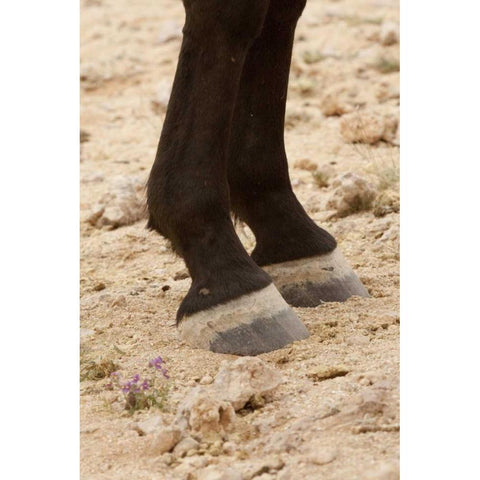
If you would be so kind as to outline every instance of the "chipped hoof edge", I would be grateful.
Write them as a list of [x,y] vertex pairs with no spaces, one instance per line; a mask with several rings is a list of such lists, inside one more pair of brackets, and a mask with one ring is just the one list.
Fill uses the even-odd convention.
[[306,328],[282,297],[274,285],[270,284],[265,288],[203,311],[197,312],[182,319],[178,326],[180,338],[190,345],[199,348],[209,350],[214,352],[238,355],[256,355],[279,349],[295,341],[307,338],[309,334]]
[[335,250],[328,254],[266,266],[264,270],[268,273],[285,300],[291,305],[298,307],[314,307],[325,302],[342,302],[355,295],[363,297],[369,297],[368,292],[339,250]]

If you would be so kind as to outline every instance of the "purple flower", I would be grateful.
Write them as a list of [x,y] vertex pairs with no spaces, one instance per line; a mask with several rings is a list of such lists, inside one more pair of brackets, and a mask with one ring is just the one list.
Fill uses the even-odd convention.
[[137,374],[132,378],[132,382],[136,384],[140,379],[140,375],[138,374]]
[[145,379],[141,385],[142,390],[148,390],[150,388],[149,384],[147,380],[146,381]]
[[157,369],[157,370],[162,368],[162,364],[164,364],[165,363],[163,359],[159,356],[155,358],[151,360],[150,359],[149,365]]
[[129,393],[130,391],[130,387],[132,386],[128,383],[124,385],[121,390],[122,390],[123,393]]

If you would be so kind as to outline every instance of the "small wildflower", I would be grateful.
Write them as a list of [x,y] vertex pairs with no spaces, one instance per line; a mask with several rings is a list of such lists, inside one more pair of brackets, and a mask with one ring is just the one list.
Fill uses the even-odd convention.
[[[122,382],[122,375],[118,372],[114,372],[110,374],[112,381],[106,385],[106,388],[112,390],[117,387],[123,394],[125,402],[125,409],[132,413],[138,410],[147,409],[153,407],[160,408],[164,408],[168,391],[168,385],[162,382],[158,376],[142,380],[140,374],[135,374],[128,382]],[[170,379],[164,360],[159,356],[149,361],[149,365],[162,374],[163,378]]]

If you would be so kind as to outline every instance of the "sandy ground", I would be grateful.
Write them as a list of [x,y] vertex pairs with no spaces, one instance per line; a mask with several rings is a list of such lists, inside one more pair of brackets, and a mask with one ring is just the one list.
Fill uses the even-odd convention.
[[[372,204],[366,210],[340,217],[334,202],[342,195],[333,180],[350,171],[368,182],[377,200],[396,193],[398,185],[399,136],[390,121],[398,121],[398,42],[388,37],[388,23],[399,21],[397,0],[310,0],[297,28],[287,109],[286,144],[294,189],[310,215],[333,235],[371,294],[371,298],[353,298],[344,303],[295,310],[311,332],[309,339],[260,357],[283,375],[284,381],[264,407],[239,414],[235,431],[227,439],[229,448],[205,449],[184,458],[149,454],[149,436],[139,436],[131,424],[159,414],[167,423],[173,418],[177,405],[206,374],[215,377],[223,361],[233,361],[235,357],[192,349],[178,340],[174,323],[177,306],[189,288],[189,278],[174,280],[185,267],[160,236],[146,231],[141,209],[127,215],[117,213],[119,227],[101,219],[105,209],[140,194],[112,195],[120,182],[145,181],[154,157],[181,41],[179,33],[184,13],[180,0],[135,1],[117,0],[82,0],[81,8],[81,235],[81,364],[111,360],[127,376],[148,371],[147,362],[160,354],[166,361],[171,378],[167,407],[162,411],[150,409],[131,416],[105,387],[109,378],[81,381],[81,479],[200,479],[204,468],[212,464],[221,472],[232,466],[243,479],[398,479],[399,433],[399,214],[389,209],[379,213]],[[342,122],[357,120],[367,114],[362,130],[390,125],[388,134],[374,132],[354,144]],[[318,368],[341,366],[348,370],[347,375],[320,381],[310,374]],[[254,245],[251,232],[240,225],[238,234],[249,251]],[[311,172],[319,170],[326,185],[322,188]]]

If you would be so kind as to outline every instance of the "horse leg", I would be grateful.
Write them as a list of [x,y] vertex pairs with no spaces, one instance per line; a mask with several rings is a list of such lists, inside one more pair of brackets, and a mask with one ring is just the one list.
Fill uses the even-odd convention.
[[338,251],[335,239],[327,232],[315,224],[302,207],[292,190],[284,144],[284,121],[290,63],[296,24],[307,0],[271,0],[261,34],[254,42],[249,50],[245,61],[233,117],[228,157],[228,176],[232,209],[236,215],[249,225],[256,237],[256,245],[251,257],[269,273],[285,299],[292,305],[310,307],[326,301],[342,301],[353,295],[369,296],[367,292],[353,271]]
[[147,200],[149,211],[149,226],[170,240],[173,248],[183,257],[192,279],[192,284],[177,313],[177,325],[182,339],[194,346],[224,353],[252,355],[273,350],[308,336],[307,330],[274,287],[270,278],[247,254],[236,234],[231,220],[226,158],[233,110],[245,57],[253,41],[259,35],[270,0],[184,0],[186,15],[183,40],[170,100],[154,164],[148,181]]

